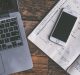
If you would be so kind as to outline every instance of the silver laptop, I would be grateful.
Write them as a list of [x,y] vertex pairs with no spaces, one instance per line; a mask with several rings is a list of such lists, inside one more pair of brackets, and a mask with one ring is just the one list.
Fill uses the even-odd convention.
[[31,69],[33,65],[32,64],[31,56],[29,50],[27,41],[24,29],[23,24],[20,13],[19,14],[17,3],[18,5],[18,1],[14,0],[0,0],[0,75],[7,75],[13,73],[22,71],[26,70]]

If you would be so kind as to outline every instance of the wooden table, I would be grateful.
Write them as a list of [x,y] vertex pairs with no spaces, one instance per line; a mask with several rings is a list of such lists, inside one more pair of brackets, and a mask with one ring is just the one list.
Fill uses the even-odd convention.
[[[32,31],[40,22],[46,15],[49,11],[59,0],[19,0],[19,6],[22,17],[24,24],[26,35],[27,37]],[[69,75],[61,68],[53,61],[45,54],[38,48],[28,40],[29,44],[30,50],[31,53],[34,66],[33,69],[26,71],[18,73],[12,74],[13,75]]]

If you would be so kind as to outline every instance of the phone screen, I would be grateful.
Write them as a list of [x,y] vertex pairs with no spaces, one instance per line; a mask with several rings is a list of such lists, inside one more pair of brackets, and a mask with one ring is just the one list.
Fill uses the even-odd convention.
[[52,32],[52,36],[62,41],[66,42],[69,36],[72,29],[77,18],[77,17],[71,15],[65,12],[62,12],[62,13],[57,23],[56,22],[56,27],[53,33]]

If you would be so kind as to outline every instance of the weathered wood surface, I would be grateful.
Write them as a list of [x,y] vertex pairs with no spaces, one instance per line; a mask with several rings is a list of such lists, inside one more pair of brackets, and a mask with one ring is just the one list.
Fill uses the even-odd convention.
[[[27,37],[32,31],[39,23],[49,11],[56,3],[57,2],[60,0],[19,0],[19,6],[22,17],[24,24],[26,35]],[[11,75],[69,75],[54,62],[45,54],[33,44],[29,41],[28,40],[29,44],[29,45],[31,53],[34,66],[33,69],[26,71],[14,74]]]

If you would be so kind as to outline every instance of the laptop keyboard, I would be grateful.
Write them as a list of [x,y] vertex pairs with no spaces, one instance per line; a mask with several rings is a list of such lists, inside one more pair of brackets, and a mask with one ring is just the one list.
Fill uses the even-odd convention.
[[20,46],[24,45],[23,44],[21,37],[21,36],[19,28],[17,21],[17,18],[10,18],[12,19],[8,19],[0,21],[0,50],[6,49],[13,48]]

